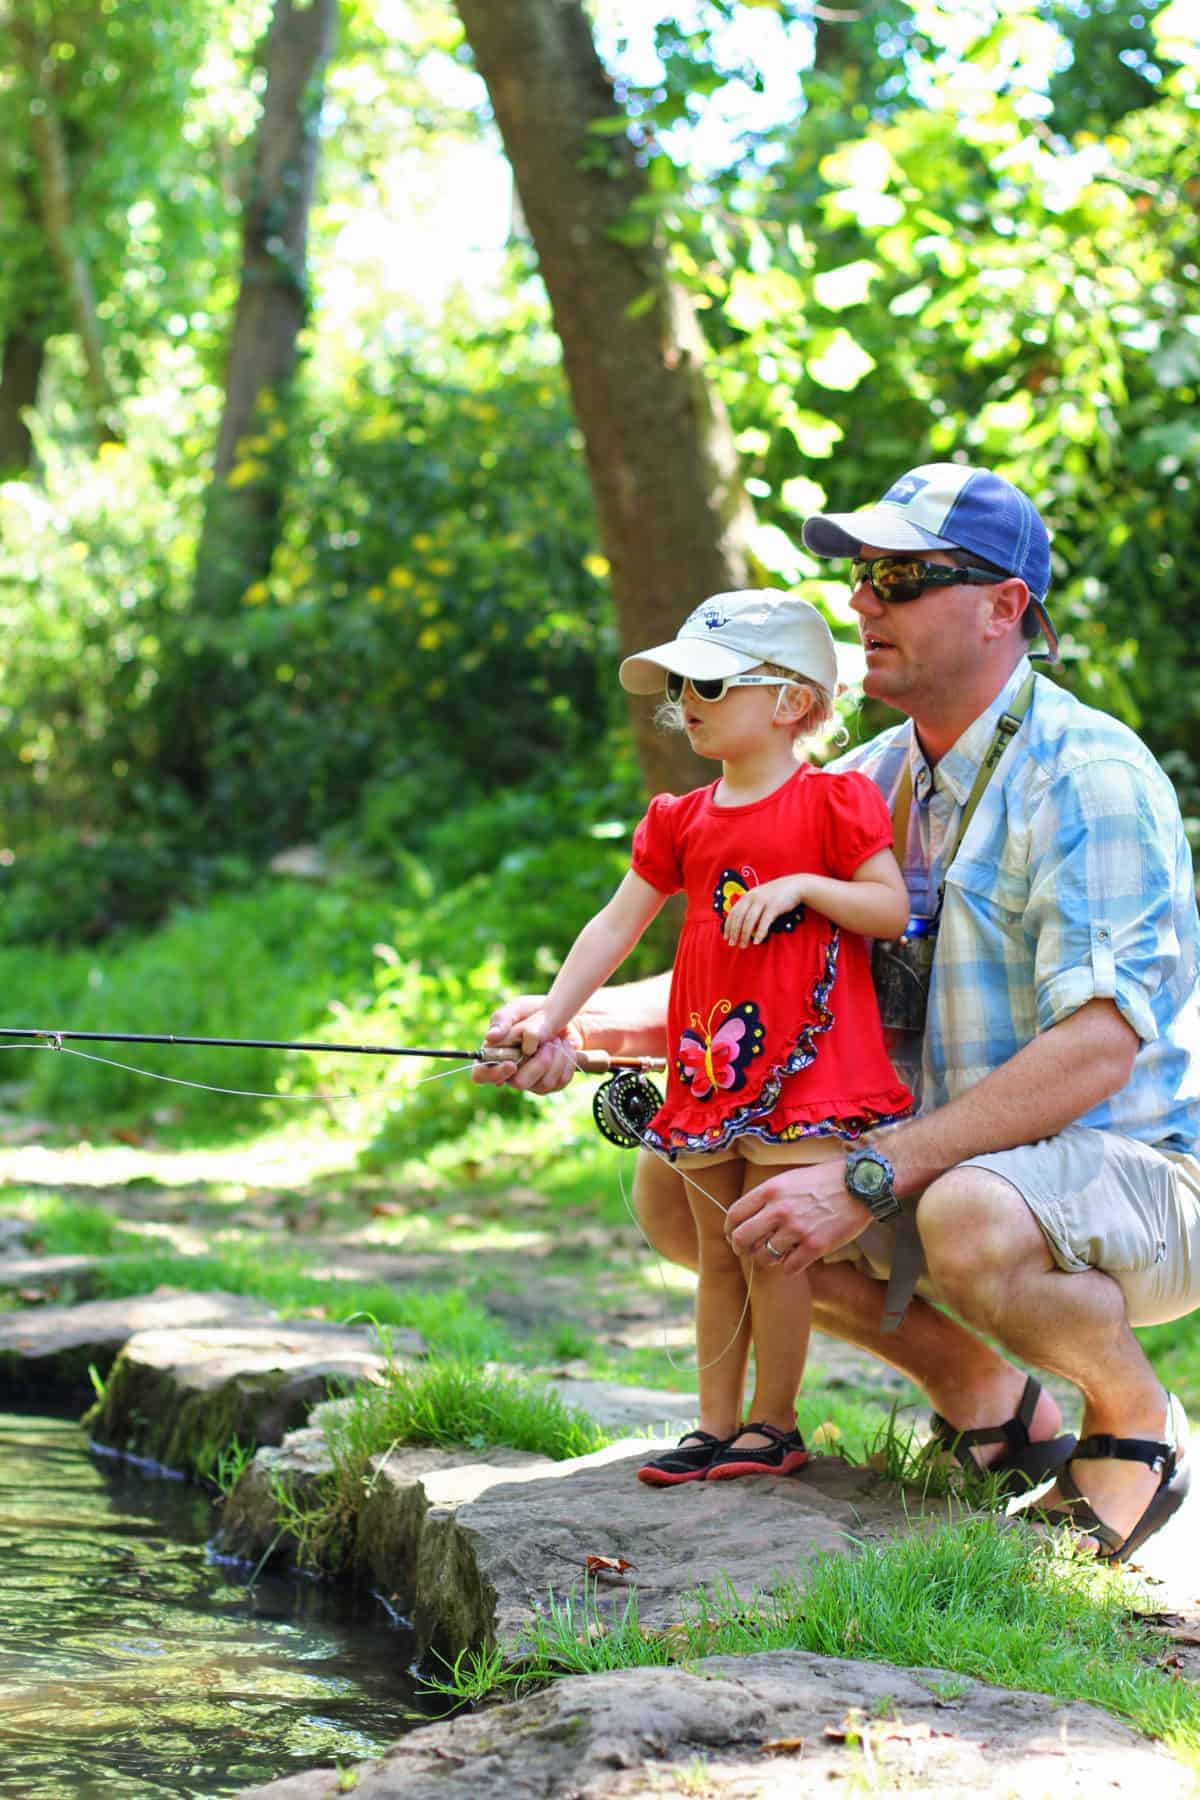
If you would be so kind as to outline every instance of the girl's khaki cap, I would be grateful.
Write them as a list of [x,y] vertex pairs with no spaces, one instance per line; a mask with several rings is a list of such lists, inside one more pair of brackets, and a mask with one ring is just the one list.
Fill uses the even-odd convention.
[[672,642],[650,648],[625,659],[619,667],[619,680],[628,693],[651,694],[660,691],[664,669],[689,679],[717,679],[741,674],[767,661],[815,681],[832,696],[838,688],[837,658],[832,633],[820,613],[807,602],[776,590],[746,590],[714,595],[693,610]]

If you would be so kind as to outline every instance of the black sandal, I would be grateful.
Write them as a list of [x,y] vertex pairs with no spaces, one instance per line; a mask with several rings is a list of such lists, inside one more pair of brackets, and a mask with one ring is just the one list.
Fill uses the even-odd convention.
[[[1041,1391],[1041,1384],[1030,1375],[1026,1382],[1016,1416],[1000,1426],[958,1430],[936,1412],[930,1418],[931,1434],[968,1474],[988,1478],[1000,1478],[999,1494],[1006,1499],[1025,1494],[1059,1472],[1077,1450],[1077,1438],[1069,1433],[1052,1439],[1035,1442],[1029,1438],[1029,1428]],[[1008,1448],[994,1463],[984,1466],[972,1452],[977,1445],[1004,1443]]]
[[1106,1434],[1093,1434],[1079,1441],[1071,1459],[1111,1459],[1143,1462],[1159,1474],[1160,1486],[1125,1539],[1099,1517],[1065,1466],[1058,1472],[1055,1483],[1068,1505],[1037,1514],[1040,1522],[1053,1526],[1067,1526],[1074,1532],[1096,1538],[1103,1547],[1096,1560],[1123,1563],[1172,1518],[1182,1505],[1190,1488],[1190,1461],[1180,1461],[1181,1438],[1186,1445],[1188,1425],[1182,1406],[1174,1396],[1168,1394],[1168,1426],[1172,1442],[1114,1437]]
[[637,1478],[648,1485],[664,1486],[705,1479],[714,1458],[725,1446],[726,1441],[697,1429],[685,1433],[676,1446],[644,1464],[637,1471]]
[[[788,1475],[803,1467],[809,1461],[809,1454],[799,1431],[784,1432],[766,1422],[752,1422],[745,1425],[716,1453],[708,1471],[708,1479],[714,1481],[758,1474]],[[736,1438],[753,1431],[768,1438],[769,1442],[764,1446],[737,1447]]]

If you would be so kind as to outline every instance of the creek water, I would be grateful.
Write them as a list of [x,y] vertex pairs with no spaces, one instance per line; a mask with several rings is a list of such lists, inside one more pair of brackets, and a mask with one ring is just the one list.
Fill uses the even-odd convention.
[[0,1414],[0,1794],[8,1800],[214,1800],[308,1767],[345,1765],[377,1754],[412,1725],[411,1643],[376,1599],[350,1600],[323,1587],[261,1577],[251,1587],[247,1572],[217,1562],[204,1546],[214,1529],[214,1509],[199,1489],[90,1454],[79,1427],[57,1420]]

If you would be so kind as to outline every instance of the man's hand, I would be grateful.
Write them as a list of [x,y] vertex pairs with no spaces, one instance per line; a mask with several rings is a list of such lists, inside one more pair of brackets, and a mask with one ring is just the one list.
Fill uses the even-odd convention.
[[582,1047],[582,1037],[573,1026],[538,1047],[533,1055],[524,1060],[518,1042],[526,1025],[542,1012],[545,996],[522,995],[510,1000],[493,1014],[485,1039],[487,1046],[513,1046],[512,1061],[474,1065],[472,1081],[486,1085],[509,1084],[520,1090],[541,1095],[553,1093],[567,1086],[576,1070],[575,1052]]
[[856,1239],[871,1222],[870,1210],[845,1188],[843,1158],[788,1170],[749,1190],[730,1208],[725,1220],[725,1233],[737,1255],[749,1256],[762,1268],[781,1268],[795,1274]]
[[742,895],[728,913],[723,928],[726,939],[733,947],[744,948],[763,943],[775,919],[803,902],[805,895],[805,876],[799,875],[775,879],[754,887]]

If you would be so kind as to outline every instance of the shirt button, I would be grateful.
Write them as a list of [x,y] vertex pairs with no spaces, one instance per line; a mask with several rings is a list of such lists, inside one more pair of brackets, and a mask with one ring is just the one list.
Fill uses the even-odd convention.
[[1109,932],[1107,928],[1101,927],[1097,927],[1095,933],[1097,940],[1101,942],[1107,941],[1109,937]]

